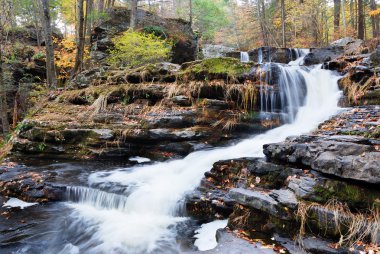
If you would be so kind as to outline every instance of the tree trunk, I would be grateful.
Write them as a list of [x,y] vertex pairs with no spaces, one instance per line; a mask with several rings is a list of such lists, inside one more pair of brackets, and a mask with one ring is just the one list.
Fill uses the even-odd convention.
[[[373,37],[374,38],[378,37],[380,35],[379,32],[379,16],[377,15],[375,16],[371,16],[372,29]],[[375,0],[371,0],[370,3],[370,9],[372,10],[376,10],[377,8],[376,2]]]
[[190,20],[190,26],[194,25],[193,24],[193,5],[192,0],[189,0],[189,6],[190,14],[189,12],[190,18],[189,16]]
[[91,44],[91,36],[93,24],[94,20],[93,22],[94,3],[94,0],[87,0],[86,5],[86,27],[87,33],[86,31],[87,39],[86,44],[89,45]]
[[358,38],[364,40],[364,15],[363,4],[363,0],[358,0],[358,33]]
[[77,20],[78,18],[77,27],[77,43],[76,41],[77,46],[77,50],[75,59],[75,63],[74,67],[72,71],[72,77],[79,73],[82,69],[83,65],[84,52],[85,38],[85,20],[83,6],[84,8],[84,0],[78,0],[77,3],[77,13],[78,15]]
[[98,0],[98,12],[100,13],[104,12],[104,0]]
[[46,63],[47,79],[47,83],[50,87],[54,89],[57,85],[56,72],[54,56],[54,47],[52,38],[52,34],[51,19],[49,5],[49,0],[41,0],[42,5],[43,9],[42,22],[44,29],[45,33],[46,55]]
[[355,18],[354,5],[354,1],[352,0],[350,0],[350,23],[352,28],[355,28]]
[[[0,43],[1,41],[0,50],[0,111],[2,124],[2,128],[4,136],[9,133],[10,128],[9,124],[8,113],[8,109],[6,95],[6,86],[4,78],[4,64],[2,50],[3,52],[2,44],[3,46],[3,37],[4,36],[0,35]],[[3,32],[1,31],[0,31],[1,34]]]
[[346,19],[345,6],[345,0],[342,0],[341,6],[342,14],[342,20],[344,32],[344,36],[347,36],[347,23]]
[[341,4],[341,0],[334,0],[334,32],[336,35],[339,31],[340,23],[340,16]]
[[131,5],[131,9],[130,24],[130,28],[134,30],[136,28],[137,22],[137,16],[138,4],[138,0],[130,0]]
[[281,8],[282,24],[282,39],[283,47],[286,48],[286,44],[285,27],[285,22],[286,18],[285,13],[285,5],[284,0],[281,0]]

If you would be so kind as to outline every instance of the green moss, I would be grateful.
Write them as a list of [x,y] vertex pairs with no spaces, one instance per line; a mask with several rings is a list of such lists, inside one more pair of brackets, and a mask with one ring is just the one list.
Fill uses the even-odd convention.
[[202,61],[196,61],[185,66],[184,70],[179,73],[179,77],[188,77],[189,79],[202,80],[222,79],[229,78],[235,78],[241,75],[250,71],[252,64],[246,63],[241,63],[238,59],[225,57],[227,58],[218,58],[206,59]]
[[380,197],[380,193],[351,184],[339,181],[328,180],[323,186],[318,186],[314,187],[315,194],[311,199],[319,203],[325,203],[332,199],[336,199],[343,203],[347,203],[350,208],[360,209],[371,208],[376,201]]

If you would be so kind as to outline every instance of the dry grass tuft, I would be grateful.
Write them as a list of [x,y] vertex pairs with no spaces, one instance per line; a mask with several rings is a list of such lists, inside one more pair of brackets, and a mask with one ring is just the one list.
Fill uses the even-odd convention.
[[369,241],[372,243],[376,243],[380,230],[380,214],[378,209],[374,208],[365,213],[360,212],[356,213],[351,212],[348,206],[336,200],[330,200],[325,206],[317,203],[310,203],[300,202],[297,210],[296,215],[300,222],[300,227],[298,239],[302,245],[302,238],[306,232],[307,221],[317,209],[325,210],[333,214],[333,219],[326,217],[322,218],[326,231],[330,223],[335,227],[336,232],[338,232],[340,236],[338,244],[340,246],[347,246],[351,247],[356,243]]

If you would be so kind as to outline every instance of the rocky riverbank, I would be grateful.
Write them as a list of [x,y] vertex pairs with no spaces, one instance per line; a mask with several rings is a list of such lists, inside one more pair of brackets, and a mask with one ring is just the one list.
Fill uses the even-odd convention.
[[[264,145],[265,158],[243,158],[217,162],[210,171],[206,173],[198,190],[187,199],[187,209],[190,215],[203,221],[225,218],[229,219],[228,227],[250,239],[264,239],[277,238],[299,239],[308,253],[357,253],[366,247],[360,246],[366,241],[378,244],[378,215],[376,210],[379,205],[380,193],[377,189],[379,184],[380,140],[376,134],[380,125],[380,106],[345,109],[337,116],[321,125],[315,133],[298,137],[290,137],[284,142]],[[367,248],[377,249],[373,245]],[[309,237],[318,237],[313,240]]]

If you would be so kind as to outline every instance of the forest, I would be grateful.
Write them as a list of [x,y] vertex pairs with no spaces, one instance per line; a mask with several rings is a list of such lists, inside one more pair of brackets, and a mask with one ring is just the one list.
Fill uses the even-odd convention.
[[269,254],[365,254],[380,253],[380,0],[0,0],[0,254]]

